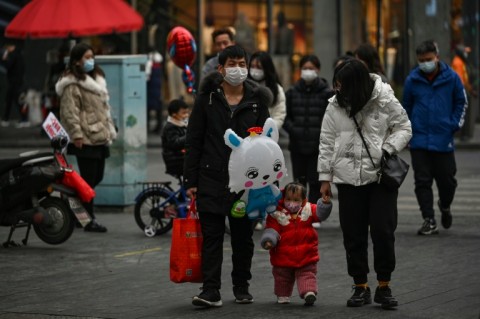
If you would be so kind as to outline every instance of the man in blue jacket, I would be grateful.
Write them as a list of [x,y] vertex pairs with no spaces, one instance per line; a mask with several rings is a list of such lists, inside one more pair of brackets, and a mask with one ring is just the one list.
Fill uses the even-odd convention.
[[422,227],[418,231],[418,235],[427,235],[438,234],[434,213],[434,203],[432,185],[434,179],[437,185],[439,197],[437,204],[441,213],[441,225],[446,229],[450,228],[452,221],[450,206],[453,200],[457,183],[455,178],[456,170],[456,165],[454,153],[454,133],[462,127],[467,106],[467,101],[464,88],[458,75],[445,63],[439,60],[438,47],[434,41],[425,41],[416,48],[418,67],[412,70],[405,82],[403,105],[407,112],[412,125],[413,136],[410,142],[410,149],[415,182],[415,192],[424,220]]

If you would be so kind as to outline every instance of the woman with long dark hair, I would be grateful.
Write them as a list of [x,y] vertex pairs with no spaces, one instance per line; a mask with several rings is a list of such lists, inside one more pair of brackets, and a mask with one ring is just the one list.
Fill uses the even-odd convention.
[[355,57],[365,63],[370,73],[374,73],[380,76],[383,82],[388,83],[388,78],[386,77],[384,69],[381,62],[380,57],[377,50],[371,44],[367,43],[363,43],[355,50],[354,55]]
[[[251,55],[248,67],[249,71],[248,78],[256,82],[260,85],[265,86],[272,92],[273,97],[273,101],[269,108],[270,117],[274,120],[279,130],[282,128],[286,115],[286,111],[285,94],[271,56],[266,51],[257,51]],[[263,230],[263,223],[258,220],[255,226],[255,230]]]
[[368,236],[370,232],[373,244],[374,268],[377,275],[378,285],[375,294],[374,301],[386,309],[397,307],[398,302],[392,295],[389,284],[395,265],[394,233],[397,225],[397,189],[389,189],[379,183],[377,174],[382,158],[398,153],[407,145],[412,133],[409,119],[401,104],[395,97],[390,85],[383,83],[379,76],[371,73],[361,61],[352,59],[337,66],[334,73],[333,82],[336,95],[330,101],[323,120],[320,141],[318,163],[319,179],[321,183],[320,194],[331,197],[331,182],[335,183],[338,191],[339,213],[347,259],[348,273],[354,280],[354,293],[347,302],[348,307],[358,307],[372,302],[367,276],[369,272],[368,259]]
[[266,51],[257,51],[251,55],[249,65],[249,73],[248,77],[254,81],[269,88],[273,95],[273,100],[272,104],[269,108],[270,117],[273,118],[279,130],[282,128],[286,114],[285,94],[271,57]]
[[[79,43],[72,48],[67,67],[63,75],[56,84],[56,91],[60,98],[60,115],[61,121],[70,138],[70,143],[68,147],[68,153],[76,156],[80,173],[84,180],[93,188],[103,180],[105,165],[105,159],[109,157],[109,146],[116,137],[116,130],[113,123],[108,102],[109,98],[104,71],[95,63],[93,49],[85,43]],[[97,222],[94,213],[94,205],[93,201],[84,204],[86,209],[92,217],[92,222],[85,226],[85,231],[100,232],[106,232],[107,228]]]

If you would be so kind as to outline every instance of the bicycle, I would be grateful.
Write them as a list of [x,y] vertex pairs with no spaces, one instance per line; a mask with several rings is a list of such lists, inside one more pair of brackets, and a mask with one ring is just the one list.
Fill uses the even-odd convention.
[[[187,195],[182,176],[176,176],[178,180],[179,188],[175,190],[172,187],[170,181],[164,182],[148,182],[142,183],[142,191],[136,196],[135,201],[134,215],[136,223],[144,232],[147,237],[152,237],[164,234],[171,230],[174,218],[186,218],[190,204],[190,200]],[[225,232],[230,235],[230,230],[228,224],[228,218],[226,218],[226,223]]]

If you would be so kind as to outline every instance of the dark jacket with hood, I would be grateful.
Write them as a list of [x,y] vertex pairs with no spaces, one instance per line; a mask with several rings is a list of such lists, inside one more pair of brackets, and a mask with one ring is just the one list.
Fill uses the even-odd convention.
[[289,151],[306,155],[318,154],[319,139],[323,117],[328,104],[328,100],[334,93],[329,87],[327,82],[324,78],[317,77],[309,86],[302,78],[290,89],[286,93],[286,100],[287,114],[283,128],[289,133]]
[[185,146],[187,125],[183,123],[178,123],[181,121],[177,121],[169,117],[165,126],[162,133],[162,154],[166,167],[166,173],[176,176],[183,175],[183,171],[185,152]]
[[224,139],[225,131],[230,128],[243,139],[249,135],[247,129],[254,127],[263,127],[265,121],[269,116],[268,107],[272,102],[272,94],[268,88],[260,86],[249,80],[244,81],[244,95],[234,113],[226,100],[221,85],[223,78],[219,72],[213,72],[202,81],[189,121],[186,140],[186,154],[184,170],[185,188],[197,187],[197,211],[206,212],[225,215],[229,213],[234,202],[241,195],[231,193],[228,186],[229,181],[228,166],[231,148],[226,145]]

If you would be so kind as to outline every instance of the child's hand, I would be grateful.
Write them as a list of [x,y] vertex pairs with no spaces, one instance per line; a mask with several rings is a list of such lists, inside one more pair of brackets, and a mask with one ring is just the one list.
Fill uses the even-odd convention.
[[263,246],[264,249],[269,250],[273,247],[273,245],[271,241],[266,241]]

